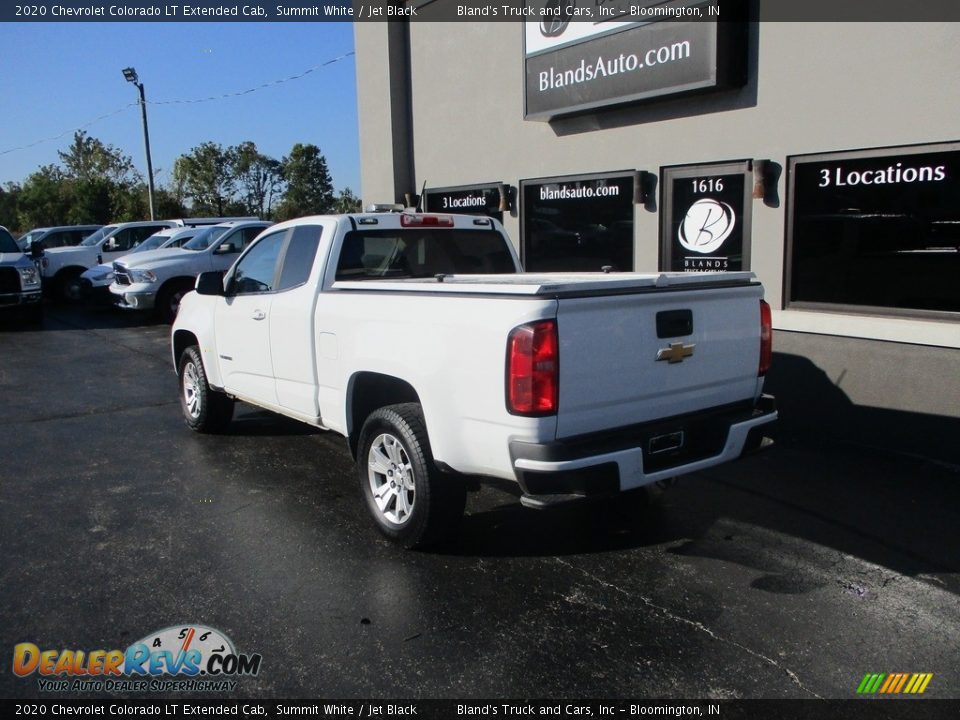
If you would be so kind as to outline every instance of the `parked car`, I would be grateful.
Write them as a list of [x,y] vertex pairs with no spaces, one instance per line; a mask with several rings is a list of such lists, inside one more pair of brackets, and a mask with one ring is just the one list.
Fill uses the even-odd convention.
[[40,274],[32,259],[24,255],[19,246],[7,229],[0,225],[0,311],[18,311],[30,321],[37,323],[42,322],[43,312]]
[[75,246],[94,232],[100,229],[103,225],[75,225],[71,226],[46,227],[33,229],[21,236],[17,241],[24,253],[29,253],[33,242],[40,242],[44,249]]
[[762,443],[764,427],[778,416],[762,387],[772,354],[770,311],[754,273],[523,273],[513,246],[495,218],[407,213],[303,217],[264,230],[222,279],[219,271],[200,274],[195,291],[184,296],[171,334],[173,362],[179,377],[181,406],[187,425],[198,432],[218,432],[230,423],[235,398],[345,436],[357,465],[357,478],[365,506],[382,534],[408,548],[438,540],[454,527],[464,509],[466,475],[518,482],[525,507],[541,508],[590,496],[610,496],[735,459]]
[[[82,293],[85,300],[95,303],[113,303],[113,297],[109,291],[109,287],[114,279],[113,263],[103,263],[82,273],[81,277]],[[201,227],[176,227],[160,230],[144,240],[134,248],[127,255],[120,258],[122,260],[132,254],[166,248],[178,248],[182,246],[202,231]]]
[[112,261],[126,254],[147,237],[164,228],[209,225],[224,221],[229,218],[190,218],[180,219],[129,222],[107,225],[86,238],[76,247],[54,248],[46,252],[41,260],[41,267],[46,291],[66,301],[79,300],[82,296],[81,273],[97,265]]
[[115,278],[109,289],[116,299],[118,306],[124,309],[141,311],[155,310],[164,321],[173,322],[183,296],[194,288],[197,276],[202,272],[210,271],[225,272],[241,252],[271,223],[257,220],[226,222],[209,227],[178,249],[161,249],[114,261]]

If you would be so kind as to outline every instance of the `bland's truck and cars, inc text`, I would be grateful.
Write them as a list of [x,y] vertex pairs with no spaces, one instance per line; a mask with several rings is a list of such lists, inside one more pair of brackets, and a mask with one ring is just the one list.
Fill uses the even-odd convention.
[[186,424],[201,433],[222,430],[231,420],[235,398],[345,436],[356,462],[361,495],[381,532],[408,548],[447,537],[463,513],[467,475],[519,482],[524,506],[539,508],[583,497],[614,495],[734,459],[761,444],[763,428],[777,417],[772,398],[761,393],[771,354],[770,312],[753,273],[523,273],[513,246],[496,219],[404,212],[305,217],[268,227],[243,253],[225,276],[215,270],[198,276],[195,291],[184,296],[172,332],[172,349]]

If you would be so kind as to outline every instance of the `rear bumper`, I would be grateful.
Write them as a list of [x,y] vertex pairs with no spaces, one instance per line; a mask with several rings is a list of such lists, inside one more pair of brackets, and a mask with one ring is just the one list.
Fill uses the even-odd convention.
[[759,445],[765,426],[778,418],[774,398],[764,394],[756,405],[752,403],[738,404],[554,442],[538,444],[515,441],[509,445],[515,475],[524,492],[529,495],[569,494],[586,496],[610,494],[639,487],[734,460]]

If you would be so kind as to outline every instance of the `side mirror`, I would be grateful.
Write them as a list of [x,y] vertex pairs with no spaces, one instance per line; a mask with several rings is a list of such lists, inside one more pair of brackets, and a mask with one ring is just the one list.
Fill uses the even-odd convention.
[[43,257],[45,253],[44,247],[42,241],[38,240],[34,240],[30,245],[29,250],[29,257],[33,260],[37,260]]
[[225,294],[224,290],[223,275],[218,271],[208,271],[200,274],[197,278],[195,289],[199,295],[222,296]]
[[230,254],[238,252],[235,246],[232,242],[225,242],[217,247],[213,254]]

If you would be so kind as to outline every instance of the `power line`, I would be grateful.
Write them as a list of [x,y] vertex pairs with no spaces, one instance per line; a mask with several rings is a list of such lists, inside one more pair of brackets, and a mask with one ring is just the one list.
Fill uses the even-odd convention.
[[[147,101],[148,105],[194,104],[242,96],[291,81],[300,79],[316,71],[355,55],[355,51],[351,51],[309,68],[299,73],[283,78],[271,81],[245,90],[202,98],[192,99],[181,99],[154,101]],[[133,102],[93,119],[74,129],[65,131],[57,135],[37,140],[24,145],[0,151],[0,156],[22,150],[28,149],[37,145],[59,139],[65,136],[82,130],[100,121],[118,114],[140,103]]]
[[245,90],[201,98],[152,101],[148,100],[147,105],[194,104],[236,97],[248,94],[291,81],[300,79],[324,67],[334,64],[354,55],[354,50],[307,69],[297,74],[265,83]]
[[115,115],[128,109],[137,106],[139,102],[132,102],[117,109],[91,120],[77,128],[65,131],[57,135],[41,139],[22,146],[8,149],[0,151],[0,155],[4,155],[13,152],[30,148],[43,143],[59,139],[69,134],[77,132],[86,128],[97,122]]

